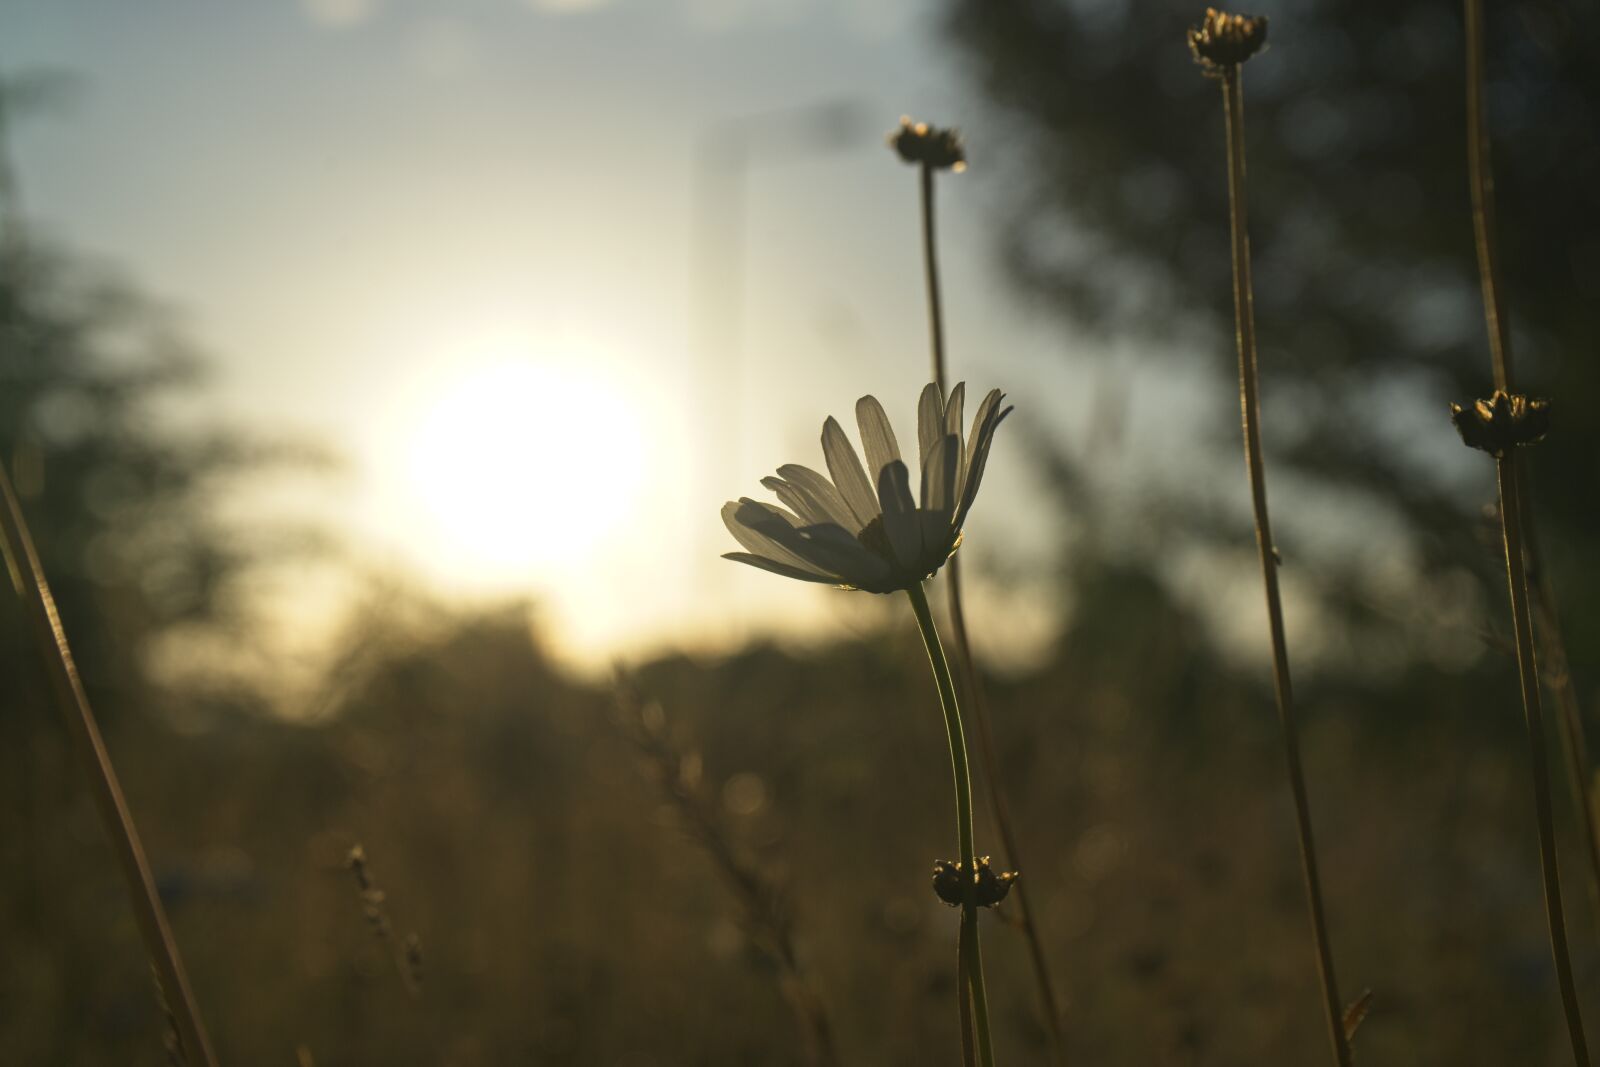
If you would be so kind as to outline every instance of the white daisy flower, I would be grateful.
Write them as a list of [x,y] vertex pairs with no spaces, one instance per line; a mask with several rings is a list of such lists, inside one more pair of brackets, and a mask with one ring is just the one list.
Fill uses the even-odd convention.
[[878,399],[869,395],[859,399],[855,412],[868,463],[865,470],[840,424],[830,416],[822,428],[822,448],[831,479],[809,468],[791,463],[761,482],[786,506],[780,507],[747,498],[729,502],[721,509],[724,523],[747,552],[726,553],[724,557],[797,579],[884,594],[911,588],[935,573],[960,545],[963,525],[977,493],[996,429],[1013,408],[1000,409],[1003,393],[992,389],[981,403],[964,443],[961,430],[965,385],[958,383],[945,404],[935,383],[922,390],[918,413],[918,445],[921,469],[920,504],[914,498],[893,430]]

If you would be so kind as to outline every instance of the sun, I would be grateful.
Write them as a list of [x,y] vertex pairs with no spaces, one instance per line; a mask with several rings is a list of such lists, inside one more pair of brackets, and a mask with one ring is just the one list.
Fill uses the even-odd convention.
[[428,551],[446,554],[438,569],[458,575],[505,581],[583,564],[638,509],[643,457],[638,412],[625,389],[596,372],[553,360],[510,358],[481,364],[444,384],[425,401],[407,435],[406,478],[414,512],[426,527]]

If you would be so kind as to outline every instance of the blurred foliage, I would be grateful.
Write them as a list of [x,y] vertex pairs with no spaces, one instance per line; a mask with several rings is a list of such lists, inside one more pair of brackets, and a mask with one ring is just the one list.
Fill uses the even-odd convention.
[[[35,243],[0,254],[0,457],[8,466],[101,717],[114,716],[143,699],[146,657],[161,636],[179,626],[233,627],[242,634],[251,620],[239,584],[250,568],[276,556],[313,550],[316,536],[283,524],[245,531],[223,519],[218,499],[272,467],[326,462],[315,449],[256,437],[236,428],[211,429],[202,418],[181,415],[185,401],[202,395],[201,359],[160,308],[127,285],[76,258]],[[0,668],[41,697],[45,688],[30,660],[33,646],[20,638],[20,618],[0,616]]]
[[[1457,567],[1469,567],[1502,599],[1493,559],[1473,534],[1473,514],[1493,497],[1488,464],[1459,453],[1447,420],[1448,401],[1487,395],[1492,383],[1475,259],[1467,179],[1461,5],[1443,0],[1374,5],[1345,0],[1310,0],[1269,13],[1269,47],[1244,68],[1251,232],[1269,449],[1280,453],[1275,484],[1308,480],[1336,492],[1346,514],[1374,504],[1403,518],[1417,551],[1418,596]],[[1001,166],[1013,184],[999,243],[1019,289],[1081,331],[1154,342],[1175,360],[1210,360],[1222,376],[1235,372],[1222,112],[1219,89],[1194,64],[1183,38],[1205,7],[1154,0],[950,0],[946,34],[998,112],[985,136],[973,136],[976,166]],[[1600,671],[1600,556],[1590,550],[1600,514],[1600,364],[1591,356],[1600,328],[1600,111],[1600,8],[1539,0],[1487,4],[1489,92],[1504,280],[1522,388],[1555,398],[1557,431],[1532,454],[1541,527],[1559,588],[1576,669],[1591,679]],[[1363,583],[1333,581],[1330,600]]]

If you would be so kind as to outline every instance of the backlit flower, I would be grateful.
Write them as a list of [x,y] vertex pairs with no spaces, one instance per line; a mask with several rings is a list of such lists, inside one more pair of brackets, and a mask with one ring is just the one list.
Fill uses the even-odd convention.
[[868,462],[865,469],[839,423],[831,417],[823,425],[822,446],[830,478],[801,465],[785,465],[761,483],[777,495],[783,508],[748,498],[728,502],[721,511],[724,523],[746,551],[724,554],[728,558],[797,579],[884,594],[910,588],[935,573],[959,546],[963,525],[977,493],[996,429],[1012,408],[1001,409],[1003,393],[993,389],[981,403],[965,441],[962,437],[964,383],[957,385],[945,403],[936,384],[929,383],[919,399],[918,450],[921,457],[920,506],[910,487],[909,473],[884,410],[876,398],[867,395],[857,402],[857,419]]

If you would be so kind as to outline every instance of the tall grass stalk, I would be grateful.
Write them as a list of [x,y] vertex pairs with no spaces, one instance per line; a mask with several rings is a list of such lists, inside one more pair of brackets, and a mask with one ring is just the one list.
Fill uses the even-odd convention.
[[[992,811],[1004,851],[1004,867],[1026,873],[999,770],[986,692],[975,665],[967,630],[958,556],[948,562],[947,590],[953,638],[976,728],[978,746]],[[928,307],[932,372],[941,396],[948,396],[941,289],[936,236],[935,195],[935,167],[923,162],[918,168],[920,176],[921,225]],[[1065,1063],[1062,1027],[1054,986],[1028,894],[1027,881],[1024,877],[1011,887],[1018,904],[1018,922],[1026,939],[1055,1063]]]
[[964,873],[966,899],[961,906],[958,958],[965,961],[965,980],[969,985],[978,1061],[981,1067],[993,1067],[994,1060],[977,923],[977,903],[971,898],[976,869],[970,773],[962,718],[953,678],[923,588],[914,584],[905,589],[916,617],[933,673],[944,717],[954,778],[959,859]]
[[1235,315],[1240,365],[1241,405],[1245,451],[1271,636],[1275,696],[1281,723],[1288,777],[1294,803],[1305,890],[1326,1017],[1335,1060],[1342,1067],[1351,1065],[1351,1054],[1329,941],[1294,706],[1277,569],[1278,563],[1269,520],[1260,429],[1260,409],[1250,256],[1247,229],[1247,202],[1242,88],[1237,64],[1222,67],[1219,74],[1225,103]]
[[1581,1067],[1589,1067],[1590,1063],[1566,935],[1555,841],[1549,774],[1525,570],[1522,565],[1523,539],[1519,465],[1513,452],[1497,457],[1502,522],[1520,681],[1528,732],[1541,860],[1541,870],[1551,948],[1575,1062]]
[[0,541],[7,559],[7,568],[22,599],[76,751],[90,784],[99,816],[126,880],[129,900],[159,985],[159,993],[172,1017],[184,1063],[192,1067],[214,1067],[215,1059],[175,940],[172,934],[137,831],[77,669],[37,551],[4,462],[0,461]]
[[[1506,393],[1515,393],[1512,348],[1500,278],[1491,146],[1486,109],[1485,53],[1482,0],[1464,0],[1469,179],[1476,252],[1495,386]],[[1545,680],[1556,696],[1561,739],[1592,878],[1590,888],[1596,906],[1600,908],[1600,827],[1595,818],[1588,747],[1575,682],[1572,676],[1552,584],[1541,554],[1526,472],[1518,480],[1525,569],[1535,578],[1530,591],[1545,658]]]

